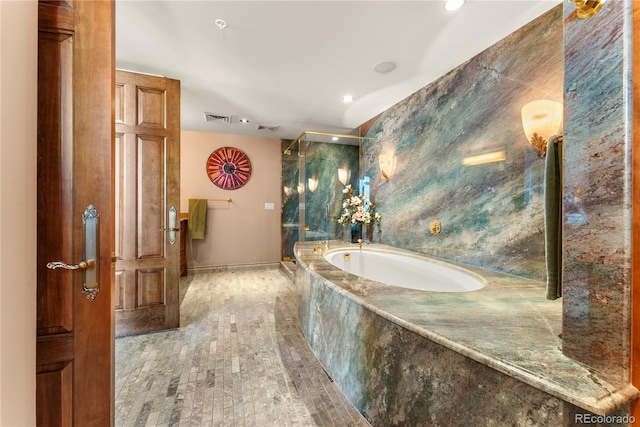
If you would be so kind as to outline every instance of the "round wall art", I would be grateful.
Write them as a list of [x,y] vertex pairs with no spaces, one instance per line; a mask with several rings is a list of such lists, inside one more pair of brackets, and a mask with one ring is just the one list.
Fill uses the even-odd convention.
[[246,184],[251,175],[251,164],[248,158],[244,152],[236,148],[230,147],[223,147],[212,152],[207,161],[207,174],[212,182],[219,188],[231,190],[239,188]]

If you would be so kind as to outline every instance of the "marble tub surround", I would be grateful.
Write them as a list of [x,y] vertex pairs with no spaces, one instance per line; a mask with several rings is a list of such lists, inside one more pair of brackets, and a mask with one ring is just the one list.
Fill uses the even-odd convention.
[[[510,424],[506,421],[497,425],[518,425],[530,416],[534,425],[560,425],[558,414],[575,411],[610,414],[638,396],[638,391],[627,383],[603,378],[584,365],[564,355],[561,348],[562,301],[546,301],[543,282],[466,265],[462,267],[484,278],[488,285],[479,290],[462,293],[439,293],[397,288],[354,276],[332,265],[309,243],[300,242],[295,247],[297,262],[296,285],[301,296],[300,319],[303,331],[312,349],[332,377],[358,409],[375,425],[397,425],[401,419],[432,423],[437,416],[472,413],[491,418],[513,416],[519,423]],[[357,245],[331,240],[329,248],[351,247],[357,252]],[[385,245],[370,244],[378,250],[403,251]],[[423,406],[422,414],[402,412]],[[393,422],[388,419],[390,411],[400,418]]]
[[[574,2],[565,2],[383,113],[364,136],[363,173],[372,177],[371,193],[380,213],[384,216],[382,243],[543,281],[545,277],[543,229],[543,159],[524,139],[519,116],[520,107],[532,97],[550,99],[564,103],[563,234],[563,352],[601,375],[623,383],[629,381],[630,360],[631,250],[631,117],[631,0],[608,1],[596,15],[588,19],[577,19]],[[463,167],[462,158],[479,153],[505,151],[505,161]],[[388,181],[380,176],[377,156],[387,150],[396,152],[396,172]],[[428,223],[435,218],[442,221],[442,232],[435,237],[428,232]]]

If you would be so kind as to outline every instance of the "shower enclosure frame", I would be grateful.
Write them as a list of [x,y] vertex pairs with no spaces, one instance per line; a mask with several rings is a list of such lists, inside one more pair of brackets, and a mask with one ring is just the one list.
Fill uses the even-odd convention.
[[[341,190],[347,184],[351,184],[356,190],[362,180],[362,142],[364,138],[357,135],[305,130],[283,150],[283,171],[286,156],[297,155],[297,185],[295,189],[285,184],[286,177],[283,172],[283,197],[291,196],[293,192],[298,196],[297,205],[298,209],[297,226],[283,219],[283,261],[292,256],[292,242],[286,242],[287,239],[297,241],[323,241],[335,239],[345,239],[348,232],[344,226],[338,227],[335,221],[339,215],[343,195]],[[309,165],[309,158],[319,148],[325,151],[336,151],[336,157],[320,155],[322,162],[314,162]],[[339,177],[338,168],[348,163],[356,170],[346,169],[351,171],[351,176],[343,183],[344,177]],[[325,203],[321,204],[322,208],[314,207],[314,198],[324,191]],[[356,160],[350,154],[353,150],[347,146],[357,147]],[[310,188],[309,178],[317,177],[315,185]],[[339,151],[345,149],[347,153],[342,160]],[[316,219],[322,217],[322,224],[312,220],[312,214]],[[294,226],[297,236],[292,233]],[[339,164],[335,162],[344,162]]]

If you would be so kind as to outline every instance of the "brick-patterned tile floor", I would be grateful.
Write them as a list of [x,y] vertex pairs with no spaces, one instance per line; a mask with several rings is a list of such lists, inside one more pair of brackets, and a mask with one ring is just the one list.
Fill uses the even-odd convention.
[[196,274],[181,279],[181,328],[174,330],[116,339],[116,426],[293,426],[370,426],[326,374],[308,347],[298,324],[296,290],[291,281],[278,269],[248,269]]

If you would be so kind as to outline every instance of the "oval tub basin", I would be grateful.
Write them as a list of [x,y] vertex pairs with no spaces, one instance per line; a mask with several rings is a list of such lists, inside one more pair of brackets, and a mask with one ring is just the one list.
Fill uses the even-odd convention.
[[389,285],[412,289],[437,292],[465,292],[478,290],[484,287],[483,281],[471,274],[428,258],[374,250],[370,249],[338,249],[326,252],[324,258],[333,265],[352,274]]

